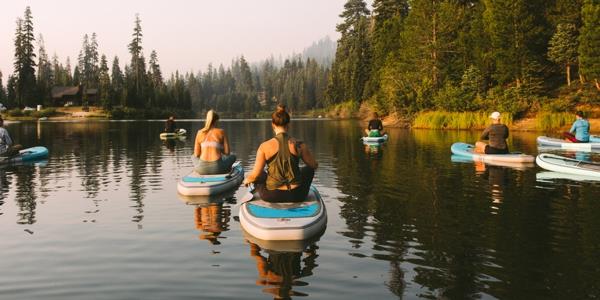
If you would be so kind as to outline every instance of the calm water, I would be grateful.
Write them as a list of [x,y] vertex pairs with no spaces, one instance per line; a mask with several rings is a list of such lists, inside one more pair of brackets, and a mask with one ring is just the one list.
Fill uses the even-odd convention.
[[[327,205],[329,222],[324,236],[301,252],[282,252],[246,241],[237,221],[238,201],[246,190],[242,188],[225,200],[180,198],[176,192],[176,181],[191,169],[192,138],[166,145],[157,138],[163,122],[68,122],[16,123],[7,126],[15,139],[25,146],[44,145],[50,149],[49,161],[35,165],[0,168],[0,299],[272,299],[279,296],[297,299],[494,298],[584,299],[600,297],[600,183],[580,182],[558,179],[536,180],[537,166],[521,170],[450,161],[449,147],[454,140],[475,141],[476,132],[390,130],[390,140],[382,149],[365,148],[359,140],[360,129],[355,121],[295,121],[291,132],[309,144],[321,164],[314,180]],[[272,135],[267,121],[227,121],[220,124],[229,134],[233,150],[249,171],[258,143]],[[533,154],[537,152],[534,133],[519,133],[509,139],[513,148]],[[202,124],[198,122],[179,122],[189,132],[195,132]]]

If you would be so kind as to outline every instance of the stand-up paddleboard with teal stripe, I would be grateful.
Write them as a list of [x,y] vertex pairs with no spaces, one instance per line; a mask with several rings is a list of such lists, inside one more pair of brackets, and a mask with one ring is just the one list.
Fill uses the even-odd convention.
[[376,137],[362,137],[361,140],[362,140],[364,144],[378,144],[386,142],[388,139],[388,135],[386,134],[382,135],[384,136]]
[[48,157],[48,153],[49,153],[47,148],[42,146],[33,147],[21,150],[20,150],[18,155],[9,158],[7,157],[0,157],[0,164],[14,164],[22,162],[32,162],[43,159]]
[[240,162],[235,162],[230,173],[213,175],[201,175],[193,171],[189,174],[183,177],[178,183],[178,192],[185,196],[206,196],[219,194],[235,188],[239,186],[243,180],[244,172]]
[[563,139],[553,138],[545,136],[538,136],[537,141],[538,145],[542,146],[546,146],[559,148],[569,150],[578,150],[585,151],[600,150],[600,136],[590,136],[590,141],[587,143],[574,143],[567,141]]
[[304,201],[295,203],[270,203],[257,198],[243,203],[240,207],[239,217],[241,226],[246,232],[259,239],[266,240],[301,240],[313,237],[324,230],[327,222],[327,217],[325,205],[319,193],[315,187],[311,186],[310,192]]
[[492,162],[499,162],[522,163],[530,163],[534,162],[535,158],[533,156],[520,153],[500,154],[480,154],[474,152],[474,145],[464,143],[460,142],[456,142],[451,147],[451,151],[453,154],[465,157],[468,157],[475,161]]

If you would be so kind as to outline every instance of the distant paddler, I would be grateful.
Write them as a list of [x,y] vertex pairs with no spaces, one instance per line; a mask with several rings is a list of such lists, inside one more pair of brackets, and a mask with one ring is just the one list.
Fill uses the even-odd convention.
[[[492,119],[492,124],[485,129],[481,135],[480,140],[476,143],[474,152],[482,154],[508,154],[509,152],[508,146],[506,140],[509,135],[509,130],[506,125],[501,123],[501,116],[499,112],[493,112],[490,116],[491,121]],[[482,141],[489,140],[489,144]]]
[[193,158],[195,165],[195,170],[198,174],[205,175],[223,174],[230,172],[232,165],[236,160],[236,156],[230,153],[230,147],[227,136],[224,130],[216,127],[219,117],[217,113],[210,109],[207,114],[204,128],[200,129],[197,133],[194,145],[194,153]]
[[366,135],[369,137],[380,137],[384,135],[383,126],[382,122],[379,118],[378,114],[374,111],[371,116],[371,120],[368,122],[368,126],[365,130]]
[[17,155],[21,149],[23,149],[22,145],[17,144],[13,144],[13,141],[10,136],[7,129],[3,127],[4,121],[0,115],[0,156],[5,157],[11,157]]
[[172,114],[167,120],[165,124],[165,127],[164,132],[167,133],[176,133],[177,131],[177,125],[175,121],[175,118]]
[[576,120],[572,125],[569,132],[564,132],[563,135],[567,141],[574,143],[588,143],[590,140],[590,135],[589,133],[590,129],[590,125],[589,121],[585,119],[582,111],[577,111],[575,115],[576,116]]

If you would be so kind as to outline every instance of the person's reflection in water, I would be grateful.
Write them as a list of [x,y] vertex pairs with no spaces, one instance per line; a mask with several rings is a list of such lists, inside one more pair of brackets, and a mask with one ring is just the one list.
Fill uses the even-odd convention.
[[176,143],[175,139],[165,139],[164,142],[165,147],[173,154],[175,149]]
[[491,195],[492,199],[492,204],[491,208],[493,209],[492,214],[497,214],[497,210],[499,209],[499,205],[503,202],[504,198],[504,189],[506,185],[507,181],[507,169],[502,167],[494,166],[488,166],[488,177],[490,188]]
[[220,236],[221,232],[228,231],[231,212],[229,207],[223,207],[223,203],[214,203],[209,205],[196,207],[195,212],[195,220],[196,228],[202,231],[198,239],[209,241],[212,245],[221,245],[220,241],[218,240],[224,238]]
[[383,151],[383,146],[379,144],[369,145],[365,144],[364,147],[365,152],[368,156],[369,157],[375,159],[379,159],[382,157]]
[[[312,271],[317,265],[315,261],[318,256],[316,250],[319,248],[314,244],[308,247],[302,252],[282,252],[266,250],[261,249],[257,244],[249,242],[250,248],[250,254],[256,261],[258,276],[256,283],[259,286],[265,286],[263,292],[273,295],[275,299],[292,299],[291,296],[299,296],[303,297],[308,296],[308,294],[292,290],[293,286],[307,286],[308,283],[297,279],[313,275]],[[261,250],[269,256],[265,258],[261,253]]]

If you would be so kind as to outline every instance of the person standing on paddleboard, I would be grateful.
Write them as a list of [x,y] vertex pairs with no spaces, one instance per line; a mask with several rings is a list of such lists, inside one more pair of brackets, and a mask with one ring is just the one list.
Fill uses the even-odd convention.
[[563,135],[567,141],[574,143],[588,143],[590,138],[589,129],[590,131],[590,125],[589,121],[585,119],[582,111],[576,111],[576,121],[572,125],[569,132],[564,132]]
[[19,144],[13,145],[13,142],[6,128],[3,127],[4,123],[4,119],[0,116],[0,156],[9,157],[11,157],[18,154],[19,152],[23,147]]
[[[290,117],[284,105],[278,105],[277,109],[272,115],[272,128],[275,134],[275,137],[262,143],[257,150],[255,165],[252,171],[244,181],[244,185],[255,184],[255,189],[263,200],[269,202],[300,202],[305,200],[309,192],[310,186],[314,177],[314,173],[318,165],[307,145],[288,135],[288,129],[290,121]],[[302,168],[298,167],[300,159],[307,165]],[[267,165],[267,172],[263,171]]]
[[[501,116],[499,112],[494,112],[490,115],[490,119],[492,119],[492,124],[485,129],[481,135],[480,140],[476,143],[474,152],[482,154],[508,154],[509,152],[508,147],[506,141],[509,135],[509,130],[507,126],[501,123]],[[489,144],[482,141],[484,140],[489,140]]]

